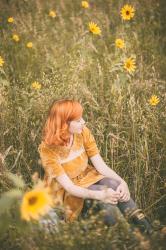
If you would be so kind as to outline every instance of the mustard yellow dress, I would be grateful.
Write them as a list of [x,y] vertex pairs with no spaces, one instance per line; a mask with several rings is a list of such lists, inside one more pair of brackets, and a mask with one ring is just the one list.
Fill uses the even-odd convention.
[[74,134],[74,137],[72,146],[70,149],[64,146],[48,146],[42,141],[38,149],[43,167],[45,171],[45,175],[44,179],[45,183],[49,186],[52,193],[55,198],[55,206],[57,202],[65,207],[65,213],[66,221],[72,221],[77,218],[81,211],[83,207],[84,199],[73,196],[66,191],[64,189],[56,180],[56,177],[66,173],[75,185],[86,188],[100,180],[104,178],[94,167],[88,164],[88,157],[91,157],[99,153],[95,140],[90,130],[85,126],[81,134]]

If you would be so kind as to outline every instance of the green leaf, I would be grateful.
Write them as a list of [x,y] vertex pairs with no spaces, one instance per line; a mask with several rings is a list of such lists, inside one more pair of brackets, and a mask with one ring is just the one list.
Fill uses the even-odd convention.
[[121,73],[119,73],[119,78],[121,83],[124,84],[128,79],[126,75],[127,74]]
[[22,197],[22,193],[21,190],[15,189],[13,189],[7,192],[3,193],[0,199],[0,214],[4,213],[5,212],[10,209],[10,208],[16,199],[20,199]]
[[0,216],[0,235],[2,236],[3,233],[5,233],[9,226],[11,222],[11,216],[8,215],[10,214],[2,214],[4,215]]
[[25,183],[21,176],[16,175],[9,172],[5,174],[7,175],[6,176],[14,183],[16,187],[24,189],[23,188],[25,187]]

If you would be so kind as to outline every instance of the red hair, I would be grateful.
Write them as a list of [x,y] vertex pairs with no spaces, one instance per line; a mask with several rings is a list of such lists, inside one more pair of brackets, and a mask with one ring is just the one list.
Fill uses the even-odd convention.
[[48,116],[43,130],[43,139],[46,144],[51,145],[63,145],[61,146],[67,145],[70,139],[69,126],[68,122],[72,121],[73,120],[78,119],[82,116],[83,110],[82,106],[81,105],[78,101],[70,100],[60,100],[58,101],[54,101],[49,110]]

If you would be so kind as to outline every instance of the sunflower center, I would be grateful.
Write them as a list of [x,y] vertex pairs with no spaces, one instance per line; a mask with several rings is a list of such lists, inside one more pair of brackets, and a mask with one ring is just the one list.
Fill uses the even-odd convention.
[[33,205],[37,202],[38,198],[35,196],[30,198],[29,197],[28,203],[29,201],[29,205]]
[[131,67],[131,63],[129,62],[126,64],[127,68],[130,68]]
[[128,11],[126,11],[126,15],[130,15],[130,12]]

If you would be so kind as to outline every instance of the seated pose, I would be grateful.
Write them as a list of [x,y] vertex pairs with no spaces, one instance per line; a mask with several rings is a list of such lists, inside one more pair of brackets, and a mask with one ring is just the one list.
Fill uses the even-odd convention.
[[[72,100],[60,100],[58,101],[54,101],[50,108],[46,122],[43,131],[43,136],[42,141],[38,148],[45,173],[44,179],[46,186],[49,186],[55,200],[55,206],[57,202],[65,207],[65,217],[66,221],[72,221],[78,217],[82,211],[85,199],[90,199],[97,200],[106,207],[110,207],[106,211],[104,220],[106,224],[113,225],[117,222],[114,210],[116,206],[126,218],[130,219],[143,226],[145,231],[151,231],[151,227],[144,215],[141,209],[139,209],[131,197],[127,183],[122,178],[106,165],[101,156],[98,149],[94,138],[90,130],[85,126],[85,122],[82,116],[83,112],[83,108],[79,102]],[[92,162],[92,166],[88,164],[88,158]]]

